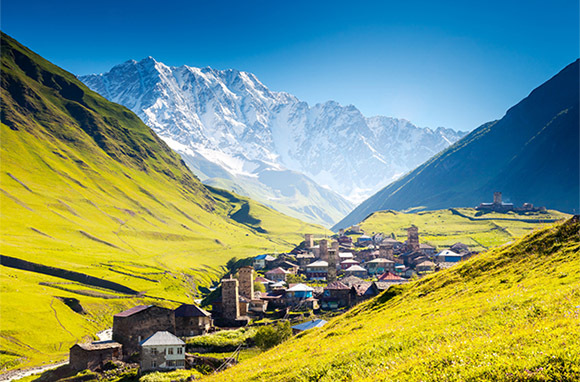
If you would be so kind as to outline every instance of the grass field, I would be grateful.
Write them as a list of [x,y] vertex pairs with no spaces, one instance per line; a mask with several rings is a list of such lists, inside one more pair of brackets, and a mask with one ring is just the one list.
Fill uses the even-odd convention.
[[[326,229],[291,218],[252,201],[224,191],[205,188],[186,167],[179,157],[128,109],[109,102],[87,88],[71,74],[53,65],[2,33],[2,112],[0,156],[0,237],[1,255],[87,275],[113,282],[139,292],[138,296],[126,295],[57,277],[2,266],[0,276],[0,369],[31,366],[65,358],[71,345],[111,325],[113,314],[131,306],[146,303],[172,306],[198,298],[198,288],[218,279],[227,259],[288,250],[301,241],[304,233],[329,234]],[[64,298],[77,298],[84,312],[78,314],[63,302]]]
[[457,242],[461,242],[468,245],[473,251],[480,251],[507,243],[549,223],[556,220],[569,218],[571,216],[557,211],[550,210],[545,213],[537,213],[517,214],[513,213],[503,214],[494,213],[477,216],[477,210],[468,208],[453,209],[408,213],[392,211],[383,211],[375,212],[360,224],[362,229],[367,233],[382,232],[388,235],[394,234],[398,241],[406,241],[406,228],[412,225],[419,227],[420,240],[441,249],[449,247]]
[[580,379],[580,253],[580,224],[570,222],[538,230],[510,245],[490,250],[454,267],[405,285],[393,287],[381,295],[332,320],[325,326],[297,336],[281,345],[220,374],[207,377],[207,381],[489,381],[575,381]]

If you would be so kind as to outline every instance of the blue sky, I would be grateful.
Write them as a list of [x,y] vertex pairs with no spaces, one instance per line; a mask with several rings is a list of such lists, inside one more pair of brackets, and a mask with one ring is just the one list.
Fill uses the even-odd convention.
[[312,104],[329,100],[356,105],[366,116],[383,115],[405,118],[420,126],[442,126],[469,131],[484,122],[502,117],[507,109],[579,56],[579,1],[417,1],[277,1],[271,0],[209,1],[58,1],[1,0],[2,30],[54,63],[78,75],[106,71],[120,62],[152,56],[169,65],[209,66],[220,69],[233,68],[253,72],[269,89],[289,92]]

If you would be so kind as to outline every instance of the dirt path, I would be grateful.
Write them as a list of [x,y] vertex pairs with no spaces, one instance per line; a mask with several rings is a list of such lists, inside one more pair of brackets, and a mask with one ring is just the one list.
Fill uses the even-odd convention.
[[63,365],[68,364],[68,362],[61,362],[45,366],[37,367],[26,369],[9,371],[0,375],[0,381],[5,382],[11,381],[23,378],[29,376],[42,373],[48,370],[54,369]]

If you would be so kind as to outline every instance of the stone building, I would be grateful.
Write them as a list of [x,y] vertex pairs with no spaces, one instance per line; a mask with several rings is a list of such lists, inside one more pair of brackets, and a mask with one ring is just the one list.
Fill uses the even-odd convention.
[[74,370],[79,371],[87,369],[94,370],[109,361],[120,360],[122,359],[122,346],[120,343],[113,341],[103,341],[101,342],[97,342],[81,344],[76,344],[71,347],[69,353],[69,364]]
[[244,297],[251,300],[254,295],[254,268],[250,266],[246,266],[239,269],[238,273],[239,289],[239,294]]
[[333,248],[328,251],[328,263],[327,278],[327,282],[330,283],[335,282],[337,278],[337,264],[338,252],[338,248]]
[[313,246],[314,248],[313,234],[305,234],[305,247],[307,250],[312,248]]
[[328,261],[328,241],[325,239],[323,239],[319,241],[319,258],[323,261]]
[[238,280],[231,278],[227,279],[222,279],[221,283],[222,287],[221,289],[222,299],[222,316],[225,320],[230,321],[236,321],[240,316],[239,299],[238,284]]
[[418,229],[416,226],[411,226],[411,227],[407,229],[407,246],[408,250],[413,251],[418,251],[420,248]]
[[321,303],[321,307],[327,309],[336,309],[342,307],[350,306],[350,293],[351,287],[350,287],[339,281],[329,282],[329,284],[324,289],[323,295]]
[[139,343],[144,339],[149,337],[158,331],[167,331],[175,333],[175,315],[173,310],[151,305],[140,305],[114,315],[113,320],[113,340],[123,345],[123,351],[124,355],[129,356],[139,350]]
[[175,332],[176,336],[185,337],[194,336],[206,334],[212,328],[212,323],[211,314],[196,305],[190,304],[184,304],[174,310],[176,331]]
[[180,369],[185,368],[185,343],[180,339],[171,333],[166,331],[159,331],[141,342],[141,358],[140,363],[141,371],[165,370]]
[[379,257],[391,260],[394,260],[394,249],[392,244],[391,243],[385,242],[386,243],[381,243],[379,246]]

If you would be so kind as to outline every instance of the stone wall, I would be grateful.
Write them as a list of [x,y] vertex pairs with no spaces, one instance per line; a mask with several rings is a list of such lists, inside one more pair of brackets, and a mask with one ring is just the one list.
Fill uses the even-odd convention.
[[252,266],[247,266],[239,269],[238,273],[239,289],[239,294],[244,297],[250,300],[254,298],[254,270]]
[[123,344],[123,353],[128,356],[139,351],[139,342],[149,337],[158,331],[167,331],[171,333],[175,333],[175,316],[173,310],[155,306],[152,306],[144,310],[125,317],[114,316],[113,325],[113,340]]
[[238,284],[238,280],[229,278],[231,279],[222,279],[222,315],[224,319],[234,321],[240,316],[239,301]]

